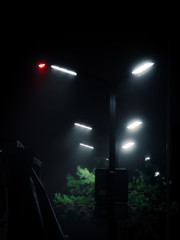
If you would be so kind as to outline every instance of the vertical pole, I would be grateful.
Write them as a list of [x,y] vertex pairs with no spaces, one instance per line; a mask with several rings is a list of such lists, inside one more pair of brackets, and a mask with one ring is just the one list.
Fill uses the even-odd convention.
[[172,143],[171,142],[172,138],[171,137],[171,99],[171,54],[170,49],[171,51],[169,44],[170,44],[168,41],[168,67],[167,86],[167,121],[166,140],[166,239],[169,240],[170,238],[170,228],[169,213],[170,195],[170,164]]
[[[108,183],[111,188],[113,187],[114,181],[114,176],[113,171],[115,170],[116,164],[116,158],[115,144],[115,132],[116,128],[115,126],[116,120],[115,122],[116,108],[116,104],[115,95],[114,91],[111,91],[110,96],[110,133],[109,152],[109,172]],[[111,197],[109,197],[107,204],[108,225],[108,234],[109,240],[117,240],[117,223],[114,210],[114,202]]]
[[111,91],[110,96],[110,134],[109,151],[109,169],[110,171],[115,169],[116,165],[115,152],[116,154],[115,147],[115,132],[116,128],[115,127],[116,123],[115,119],[116,111],[116,102],[115,95],[113,91]]

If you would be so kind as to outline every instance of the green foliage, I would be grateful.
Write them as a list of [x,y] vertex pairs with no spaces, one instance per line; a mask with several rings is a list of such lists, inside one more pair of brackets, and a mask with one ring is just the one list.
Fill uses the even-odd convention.
[[[136,226],[138,229],[140,225],[147,227],[160,222],[164,220],[166,216],[166,182],[164,178],[160,176],[155,178],[153,174],[149,174],[144,170],[137,169],[130,174],[129,178],[128,189],[129,190],[128,201],[129,217],[127,226],[129,227]],[[54,202],[55,206],[61,210],[61,217],[65,217],[68,218],[68,216],[75,219],[79,219],[88,221],[92,221],[93,219],[95,207],[94,191],[95,189],[95,169],[91,172],[86,168],[82,168],[78,165],[76,175],[75,177],[68,173],[67,180],[67,184],[63,194],[61,193],[55,193]],[[170,216],[175,216],[179,210],[179,203],[172,201],[170,204]]]
[[[166,226],[167,206],[166,197],[167,192],[166,181],[164,177],[160,176],[156,177],[152,174],[147,174],[146,169],[141,170],[137,169],[130,174],[128,188],[129,188],[128,203],[129,218],[127,223],[124,226],[124,230],[129,239],[134,239],[135,235],[135,239],[143,239],[148,236],[148,239],[164,239],[165,237],[166,231],[164,230]],[[169,214],[170,220],[177,217],[179,213],[179,204],[172,199],[169,203]]]
[[78,165],[76,174],[76,178],[70,174],[68,174],[67,179],[67,185],[65,191],[64,189],[64,194],[59,193],[55,193],[54,203],[56,207],[62,209],[62,214],[61,212],[62,217],[67,217],[69,216],[78,219],[90,221],[93,217],[95,205],[94,195],[95,175],[95,169],[91,172],[86,168],[82,168]]
[[82,169],[79,165],[77,168],[76,176],[77,175],[79,179],[75,179],[72,175],[69,174],[67,177],[67,189],[68,193],[69,193],[76,196],[81,195],[83,195],[88,196],[93,194],[94,191],[95,175],[94,173],[95,169],[91,174],[87,168]]
[[158,221],[163,215],[165,218],[166,210],[166,187],[165,183],[163,179],[159,183],[159,179],[153,179],[154,181],[150,180],[150,178],[141,170],[136,169],[136,173],[135,176],[131,177],[130,181],[129,182],[129,194],[128,198],[129,198],[128,204],[129,208],[129,217],[130,222],[135,223],[143,222],[148,220],[149,221]]

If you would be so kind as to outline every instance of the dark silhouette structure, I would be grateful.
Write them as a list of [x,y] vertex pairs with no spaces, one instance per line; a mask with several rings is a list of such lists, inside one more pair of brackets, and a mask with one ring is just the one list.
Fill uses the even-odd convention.
[[[7,148],[1,149],[1,162],[6,162],[8,168],[3,173],[7,175],[2,179],[6,180],[4,181],[3,189],[1,183],[1,198],[4,199],[1,203],[1,213],[6,212],[7,216],[6,220],[4,224],[6,223],[6,228],[2,234],[1,234],[3,238],[9,240],[17,238],[18,239],[40,239],[44,240],[53,239],[62,240],[66,238],[60,226],[50,202],[48,195],[38,175],[37,169],[35,170],[35,164],[33,160],[34,157],[31,149],[21,148],[17,148],[15,147],[8,151],[7,152]],[[37,164],[37,158],[36,161]]]

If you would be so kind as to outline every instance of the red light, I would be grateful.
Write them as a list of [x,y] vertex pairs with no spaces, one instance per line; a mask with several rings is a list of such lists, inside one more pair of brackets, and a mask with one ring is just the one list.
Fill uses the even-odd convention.
[[39,66],[38,67],[41,69],[42,69],[47,65],[45,63],[41,63],[37,65]]

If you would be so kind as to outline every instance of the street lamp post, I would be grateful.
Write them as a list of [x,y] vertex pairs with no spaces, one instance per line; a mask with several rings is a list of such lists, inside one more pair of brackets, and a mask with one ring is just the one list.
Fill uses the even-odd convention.
[[116,144],[115,140],[116,130],[116,103],[115,94],[112,90],[111,92],[110,95],[110,133],[109,150],[109,170],[112,171],[115,169],[116,165]]
[[[109,153],[109,174],[108,181],[109,181],[108,185],[113,188],[113,184],[115,184],[114,180],[115,178],[116,161],[116,100],[115,91],[116,83],[115,83],[111,86],[110,99],[110,132]],[[107,213],[108,221],[109,233],[108,231],[109,236],[109,240],[117,240],[118,236],[118,221],[115,212],[116,204],[118,204],[114,202],[113,197],[112,198],[110,197],[107,201]],[[133,75],[141,76],[146,71],[155,63],[148,62],[144,62],[144,63],[135,68],[132,72]],[[121,202],[120,201],[120,207],[126,209],[127,207],[127,203]],[[128,127],[133,128],[136,124],[136,126],[142,123],[143,122],[137,122],[132,125]],[[126,148],[130,146],[128,144],[133,145],[134,145],[134,143],[129,143],[125,145],[124,144],[123,148]],[[127,193],[128,191],[128,183],[124,183],[127,187]],[[128,181],[128,179],[125,180]]]
[[[114,83],[111,87],[109,107],[110,107],[109,112],[110,110],[110,127],[109,150],[109,167],[108,171],[104,172],[106,175],[107,186],[104,186],[107,193],[104,195],[105,199],[105,203],[107,207],[107,213],[109,232],[109,240],[117,240],[118,233],[117,232],[117,219],[115,215],[115,209],[117,204],[114,200],[119,198],[116,196],[116,192],[114,187],[115,182],[116,179],[123,181],[125,179],[126,182],[122,182],[127,188],[128,189],[128,185],[127,170],[125,174],[123,173],[121,174],[125,176],[118,178],[121,175],[116,174],[116,164],[116,110],[116,100],[115,91],[116,83]],[[134,75],[140,76],[146,71],[154,64],[150,62],[145,62],[133,70],[132,73]],[[56,70],[62,71],[67,73],[69,74],[76,75],[76,73],[75,72],[60,68],[56,66],[52,65],[51,67]],[[127,206],[126,197],[124,197],[124,199],[119,202],[118,203],[121,207],[125,207]],[[81,143],[80,145],[85,147],[92,148],[94,147],[90,146]],[[87,126],[83,126],[79,124],[75,123],[76,126],[84,127],[87,128]],[[99,191],[95,189],[95,192],[97,192],[97,195],[103,191]],[[136,125],[142,124],[141,123],[141,122],[136,123]],[[96,196],[96,200],[100,196],[101,197],[103,197],[99,195],[99,196]],[[96,181],[95,185],[96,183],[97,185],[97,179]],[[123,192],[126,194],[126,191]],[[130,128],[132,127],[131,125]]]
[[[115,87],[116,85],[115,82],[111,88],[110,99],[110,133],[109,152],[109,170],[112,171],[116,168],[116,128],[116,106]],[[133,69],[132,74],[139,77],[140,76],[141,76],[147,71],[154,65],[154,63],[147,61],[142,63]],[[138,121],[133,124],[128,126],[128,128],[132,128],[141,124],[143,123]]]

